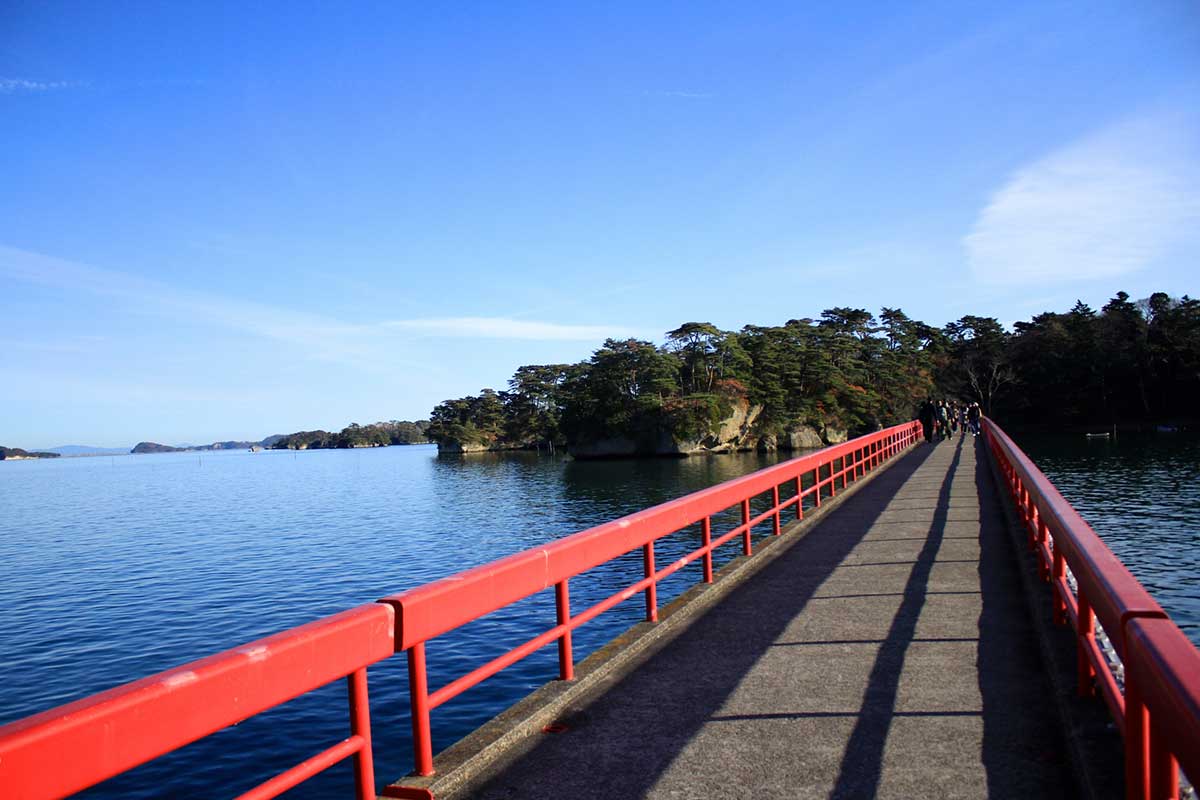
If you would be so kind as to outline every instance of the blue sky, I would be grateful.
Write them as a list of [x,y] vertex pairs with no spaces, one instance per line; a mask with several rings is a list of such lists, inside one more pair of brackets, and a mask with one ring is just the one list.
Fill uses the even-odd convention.
[[1196,294],[1200,245],[1200,8],[1193,2],[1083,3],[618,3],[306,4],[10,3],[0,8],[0,369],[0,444],[19,446],[199,442],[425,416],[437,401],[503,385],[519,364],[585,359],[607,336],[660,337],[684,320],[710,321],[727,329],[817,315],[828,306],[895,307],[937,326],[971,312],[1010,322],[1084,301],[1099,306],[1115,292]]

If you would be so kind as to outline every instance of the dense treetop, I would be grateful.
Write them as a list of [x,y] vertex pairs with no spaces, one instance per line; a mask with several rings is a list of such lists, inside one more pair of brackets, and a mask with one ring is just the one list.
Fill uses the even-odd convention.
[[433,410],[426,435],[435,442],[455,441],[499,447],[543,447],[617,436],[632,437],[663,430],[682,436],[718,423],[738,401],[762,407],[755,423],[759,434],[780,434],[802,425],[843,428],[858,433],[913,418],[916,406],[927,396],[981,403],[986,413],[1009,423],[1110,424],[1175,419],[1192,415],[1200,394],[1200,301],[1157,294],[1136,304],[1122,291],[1098,312],[1080,303],[1066,313],[1045,312],[1007,332],[995,318],[968,315],[939,328],[911,319],[899,309],[883,308],[877,316],[864,309],[842,307],[825,310],[818,319],[793,319],[780,326],[747,325],[734,333],[705,322],[687,322],[668,332],[663,346],[636,339],[606,341],[588,360],[575,364],[521,366],[505,389],[442,402]]
[[332,433],[323,430],[303,431],[279,437],[269,446],[275,449],[332,449],[387,446],[391,445],[424,443],[428,441],[425,435],[426,421],[413,422],[392,420],[368,425],[350,424],[340,432]]

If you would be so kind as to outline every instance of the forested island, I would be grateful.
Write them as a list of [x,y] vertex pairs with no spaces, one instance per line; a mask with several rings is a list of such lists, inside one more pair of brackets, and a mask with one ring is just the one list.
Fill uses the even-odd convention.
[[132,448],[130,452],[136,454],[225,450],[241,450],[270,447],[283,437],[279,435],[273,435],[259,441],[223,441],[205,445],[190,445],[170,446],[154,442],[144,441],[139,443]]
[[194,445],[170,446],[152,442],[141,442],[130,451],[135,454],[241,449],[287,449],[296,450],[319,449],[339,449],[427,443],[425,430],[429,423],[425,421],[405,421],[394,420],[366,425],[352,423],[338,433],[321,430],[306,431],[269,436],[259,441],[233,441],[215,442],[209,445]]
[[969,315],[939,328],[909,318],[899,309],[883,308],[878,317],[863,309],[841,307],[772,327],[749,325],[733,333],[702,322],[688,322],[667,333],[664,346],[636,339],[606,341],[588,360],[572,364],[520,366],[503,392],[484,388],[479,395],[444,401],[433,410],[426,436],[444,452],[523,449],[566,450],[581,458],[803,448],[816,446],[913,418],[919,401],[929,396],[980,403],[986,413],[1010,425],[1118,425],[1193,422],[1200,394],[1200,301],[1157,293],[1137,302],[1121,291],[1098,311],[1080,302],[1067,312],[1045,312],[1006,331],[996,318]]
[[0,446],[0,461],[9,460],[43,459],[60,457],[59,453],[32,451],[27,451],[19,448]]
[[429,421],[391,421],[364,425],[352,423],[339,432],[333,433],[321,430],[299,432],[280,437],[270,445],[274,449],[290,449],[295,450],[376,447],[427,443],[426,430]]

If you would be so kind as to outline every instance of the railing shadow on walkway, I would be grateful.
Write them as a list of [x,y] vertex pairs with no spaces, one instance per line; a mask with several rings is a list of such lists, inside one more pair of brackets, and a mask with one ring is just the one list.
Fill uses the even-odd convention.
[[[1019,552],[1015,552],[987,461],[989,455],[982,436],[975,441],[976,457],[974,481],[980,501],[981,516],[979,574],[982,598],[977,666],[983,713],[983,758],[990,797],[1025,797],[1048,794],[1066,797],[1077,796],[1079,787],[1064,779],[1069,771],[1067,750],[1058,716],[1049,708],[1053,691],[1037,648],[1030,645],[1037,636],[1019,571],[1022,566]],[[1039,708],[1050,724],[1036,725],[1030,722],[1031,711]]]
[[904,589],[900,606],[878,651],[853,731],[847,744],[838,778],[832,793],[832,797],[871,797],[876,795],[882,773],[884,750],[891,722],[896,712],[896,701],[906,653],[914,638],[917,622],[924,605],[931,571],[941,546],[949,513],[951,486],[961,459],[963,443],[961,439],[939,490],[929,533],[917,557]]
[[[815,529],[699,619],[666,648],[607,690],[600,702],[578,710],[570,719],[573,732],[612,721],[616,734],[589,740],[586,749],[573,744],[571,732],[546,738],[512,762],[472,797],[484,798],[530,797],[505,782],[505,775],[524,776],[552,764],[556,796],[587,797],[643,797],[651,790],[660,776],[705,723],[709,722],[790,622],[806,607],[820,586],[859,543],[888,503],[934,451],[922,445],[861,488],[852,501],[833,510]],[[782,587],[787,602],[763,605],[756,596]],[[857,747],[867,756],[880,748],[866,739]],[[897,637],[911,636],[911,624],[897,628]],[[720,658],[711,658],[715,642],[720,648]]]

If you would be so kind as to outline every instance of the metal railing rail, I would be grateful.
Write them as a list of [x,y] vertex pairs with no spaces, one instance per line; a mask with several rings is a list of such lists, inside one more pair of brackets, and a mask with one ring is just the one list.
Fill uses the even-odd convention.
[[[1030,550],[1036,554],[1040,575],[1052,585],[1054,622],[1073,627],[1077,643],[1077,692],[1082,696],[1091,695],[1097,687],[1124,736],[1127,798],[1177,798],[1179,766],[1189,777],[1200,778],[1200,652],[1045,476],[992,420],[984,419],[984,434],[1017,510]],[[1097,639],[1096,621],[1108,637],[1119,663],[1111,664]]]
[[[433,775],[429,711],[551,642],[558,641],[559,679],[574,678],[571,631],[638,593],[644,593],[647,620],[658,620],[657,582],[700,559],[705,583],[713,582],[713,551],[740,536],[744,556],[753,554],[752,531],[769,520],[773,535],[782,531],[782,513],[790,509],[802,519],[805,497],[817,505],[914,443],[922,434],[919,422],[893,427],[809,454],[373,603],[360,606],[188,664],[0,726],[0,796],[7,800],[46,800],[73,794],[336,680],[348,679],[351,736],[241,795],[237,800],[266,800],[280,794],[346,758],[353,757],[357,800],[375,798],[366,668],[397,653],[408,652],[416,772]],[[555,588],[557,625],[430,694],[427,688],[424,642],[551,586]],[[569,579],[641,547],[645,577],[585,610],[570,613]],[[703,546],[664,567],[655,564],[654,542],[700,522]],[[741,523],[714,537],[713,517],[737,506]],[[751,500],[770,492],[771,508],[751,517]],[[794,486],[794,495],[781,501],[781,487]]]
[[[382,600],[396,608],[396,650],[407,651],[414,746],[414,771],[421,776],[434,775],[430,711],[546,645],[558,640],[559,679],[570,680],[574,677],[571,631],[638,593],[645,593],[646,621],[657,621],[656,583],[697,560],[703,560],[703,582],[713,582],[712,551],[740,536],[744,556],[753,555],[752,530],[770,519],[775,536],[781,532],[781,513],[794,506],[796,518],[803,518],[803,499],[812,496],[819,507],[823,492],[836,495],[839,479],[843,487],[915,442],[921,434],[919,422],[899,425],[806,455],[469,570]],[[425,642],[552,586],[555,591],[557,625],[431,693],[428,689]],[[640,548],[643,553],[644,577],[584,610],[570,612],[569,579]],[[655,541],[700,522],[703,545],[661,569],[655,565]],[[737,506],[742,523],[713,538],[712,517]],[[750,500],[770,492],[771,508],[751,518]],[[780,488],[794,485],[795,495],[780,501]]]
[[389,605],[366,604],[289,630],[5,725],[0,728],[0,796],[8,800],[43,800],[68,796],[338,679],[348,679],[351,736],[241,795],[239,800],[265,800],[278,795],[348,757],[353,757],[357,800],[375,798],[366,667],[394,654],[394,617]]

